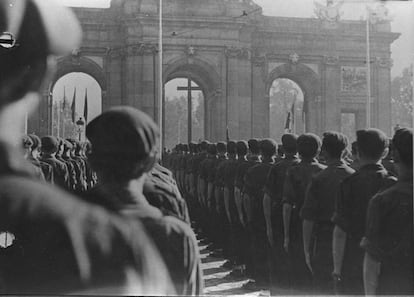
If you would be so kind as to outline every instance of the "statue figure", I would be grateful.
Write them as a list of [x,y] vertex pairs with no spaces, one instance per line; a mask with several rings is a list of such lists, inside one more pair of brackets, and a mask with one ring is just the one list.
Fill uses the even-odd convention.
[[327,2],[326,6],[323,5],[317,2],[314,2],[315,6],[316,6],[315,11],[316,16],[320,19],[325,21],[334,22],[338,22],[342,14],[343,13],[339,11],[344,2],[344,0],[339,1],[335,4],[333,0],[327,0]]

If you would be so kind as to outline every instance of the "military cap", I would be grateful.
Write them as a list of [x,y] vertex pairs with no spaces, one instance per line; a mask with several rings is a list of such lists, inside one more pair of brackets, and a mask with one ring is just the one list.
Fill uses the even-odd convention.
[[34,150],[40,147],[41,143],[41,141],[39,137],[37,135],[33,134],[29,134],[28,136],[30,137],[33,143],[32,148],[31,146],[32,150]]
[[328,152],[330,156],[335,157],[340,157],[345,149],[348,145],[348,140],[346,136],[342,133],[333,131],[328,131],[323,134],[322,147],[322,149]]
[[242,140],[243,141],[238,141],[236,145],[237,150],[237,154],[240,155],[246,155],[248,150],[248,143],[246,141]]
[[217,145],[214,143],[210,143],[208,146],[208,153],[212,155],[216,155],[217,153]]
[[412,129],[406,128],[401,128],[397,130],[396,131],[392,140],[394,151],[395,149],[398,153],[401,160],[406,166],[413,167],[413,133]]
[[31,148],[33,146],[33,142],[31,138],[27,135],[23,135],[22,140],[22,144],[23,148],[28,149],[26,148]]
[[287,152],[296,152],[297,148],[297,140],[298,136],[294,134],[288,133],[287,133],[281,136],[283,137],[281,139],[283,150]]
[[276,151],[277,143],[273,139],[267,138],[260,141],[260,148],[262,152],[262,154],[267,156],[271,156],[275,155]]
[[364,156],[368,158],[375,159],[379,159],[383,154],[385,150],[388,146],[388,138],[384,132],[379,129],[372,128],[368,129],[360,130],[356,131],[358,152]]
[[112,108],[98,116],[87,125],[86,130],[86,135],[92,145],[92,154],[96,156],[110,156],[119,155],[136,160],[144,160],[150,157],[155,157],[157,150],[157,146],[159,138],[159,134],[158,127],[148,115],[141,111],[131,107],[124,106]]
[[227,146],[225,142],[218,142],[217,145],[217,151],[220,153],[225,153],[227,150]]
[[316,135],[312,133],[306,133],[301,135],[300,135],[297,140],[297,149],[299,154],[304,158],[314,158],[319,152],[321,146],[321,142],[320,138]]
[[255,154],[259,154],[260,152],[260,147],[259,140],[257,139],[251,139],[248,141],[248,145],[251,152]]
[[227,144],[227,152],[230,154],[236,154],[237,150],[237,147],[236,142],[232,141],[229,141]]
[[56,152],[58,148],[58,142],[56,138],[52,136],[46,136],[41,138],[41,142],[42,150],[48,152]]

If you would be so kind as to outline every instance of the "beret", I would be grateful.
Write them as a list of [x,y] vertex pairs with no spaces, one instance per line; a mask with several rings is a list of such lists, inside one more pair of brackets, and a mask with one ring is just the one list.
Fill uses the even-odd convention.
[[298,136],[294,134],[289,133],[285,133],[287,134],[282,135],[281,142],[282,140],[282,146],[285,148],[296,148],[297,144],[297,140]]
[[227,150],[229,154],[235,154],[237,150],[237,146],[236,142],[232,141],[229,141],[227,144]]
[[277,143],[273,139],[267,138],[260,141],[260,148],[264,154],[270,155],[274,155],[276,151]]
[[56,138],[52,136],[46,136],[41,138],[41,145],[43,149],[43,150],[50,151],[57,150],[58,146],[58,142]]
[[120,154],[126,157],[133,158],[137,160],[143,160],[151,156],[155,156],[159,139],[159,131],[157,126],[151,118],[143,112],[135,108],[126,106],[112,108],[98,116],[87,125],[86,130],[86,137],[90,140],[92,147],[92,153],[95,155],[107,156]]
[[217,151],[220,152],[226,152],[227,148],[227,144],[224,142],[218,142],[217,145]]

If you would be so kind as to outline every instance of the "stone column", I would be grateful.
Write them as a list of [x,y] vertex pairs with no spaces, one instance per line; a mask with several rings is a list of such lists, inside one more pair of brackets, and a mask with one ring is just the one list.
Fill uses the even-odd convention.
[[266,75],[265,70],[266,58],[261,56],[256,56],[251,59],[251,77],[252,99],[252,127],[251,136],[260,138],[269,137],[270,131],[269,120],[270,122],[270,98],[269,93],[266,93],[266,87],[265,83]]
[[135,102],[139,107],[143,111],[150,115],[157,123],[158,117],[158,106],[159,106],[157,98],[157,84],[156,80],[157,68],[156,60],[157,46],[150,44],[142,44],[139,48],[138,52],[140,64],[139,66],[141,81],[140,93],[138,95],[137,102]]
[[105,93],[102,89],[102,111],[104,111],[111,107],[111,106],[122,105],[124,95],[123,88],[123,80],[124,74],[123,69],[125,64],[124,60],[126,56],[126,51],[122,49],[118,50],[112,50],[108,51],[106,61],[106,67],[105,67],[107,82],[107,89]]
[[389,136],[392,137],[392,125],[391,116],[392,112],[391,101],[391,76],[390,69],[392,65],[392,62],[390,58],[376,58],[376,79],[373,85],[376,89],[376,93],[375,100],[373,104],[375,112],[377,113],[376,120],[374,125],[383,131]]
[[339,58],[334,56],[324,56],[324,90],[322,99],[323,101],[323,108],[322,113],[325,114],[324,122],[323,122],[321,127],[319,133],[322,133],[327,130],[332,130],[339,131],[341,123],[340,111],[337,97],[338,95],[340,83],[340,74]]
[[232,47],[225,50],[226,68],[225,82],[226,88],[226,92],[225,96],[226,106],[225,124],[224,131],[228,125],[230,137],[232,139],[245,139],[251,136],[251,104],[250,73],[249,52],[247,49]]

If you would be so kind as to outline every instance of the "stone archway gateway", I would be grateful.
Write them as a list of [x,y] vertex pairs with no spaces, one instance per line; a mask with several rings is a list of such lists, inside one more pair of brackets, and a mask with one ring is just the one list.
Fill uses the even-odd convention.
[[[308,130],[318,134],[328,129],[341,130],[341,114],[355,114],[355,128],[362,128],[365,124],[366,93],[365,22],[263,16],[261,7],[250,0],[165,0],[163,19],[164,32],[163,39],[164,64],[163,69],[164,83],[172,78],[188,76],[202,88],[206,99],[206,137],[212,141],[225,140],[227,126],[231,139],[244,139],[252,137],[267,137],[269,133],[269,87],[275,78],[288,78],[296,82],[304,91],[307,108],[306,120]],[[66,62],[58,65],[58,73],[64,73],[67,68],[81,72],[83,67],[103,85],[103,110],[111,106],[125,104],[137,107],[157,119],[158,107],[157,89],[158,85],[157,76],[158,62],[157,51],[158,17],[158,0],[112,0],[110,8],[74,8],[84,30],[84,41],[80,49],[70,57],[64,57]],[[372,125],[391,134],[390,70],[392,63],[390,57],[390,45],[400,34],[390,32],[390,22],[371,25],[371,63]],[[43,134],[48,133],[48,100],[43,100],[38,112],[29,120],[30,130]],[[45,90],[46,98],[50,90]]]

